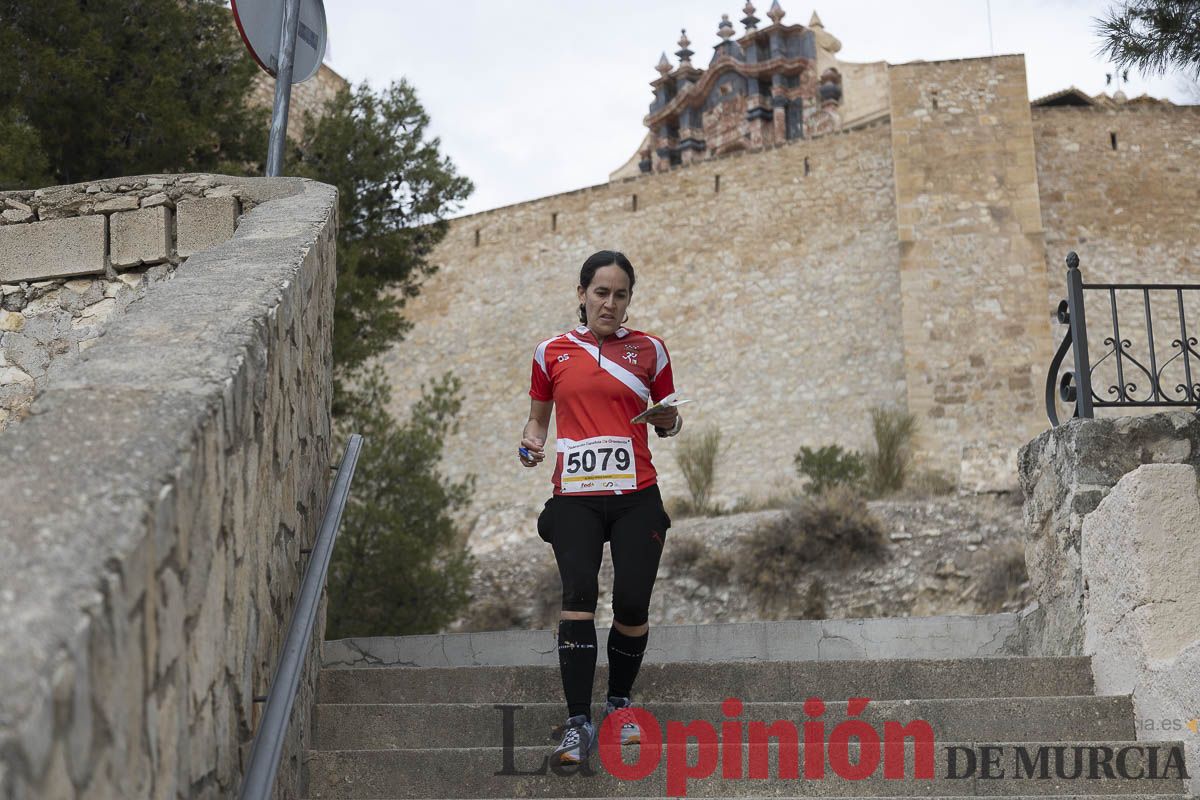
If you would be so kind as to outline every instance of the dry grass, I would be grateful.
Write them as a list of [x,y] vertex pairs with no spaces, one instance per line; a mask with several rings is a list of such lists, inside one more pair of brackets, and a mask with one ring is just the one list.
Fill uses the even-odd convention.
[[1023,542],[1013,540],[991,549],[988,554],[979,575],[975,599],[979,607],[979,613],[998,613],[1022,599],[1022,587],[1029,579],[1026,566]]
[[917,431],[917,421],[915,416],[903,410],[874,407],[870,409],[875,446],[864,458],[866,488],[871,495],[876,497],[902,489],[908,475],[911,462],[911,442]]
[[676,458],[685,479],[690,496],[689,500],[678,503],[676,509],[682,516],[697,515],[707,515],[715,512],[711,504],[711,493],[714,485],[718,458],[721,451],[721,432],[715,428],[709,428],[689,436],[684,433],[676,451]]

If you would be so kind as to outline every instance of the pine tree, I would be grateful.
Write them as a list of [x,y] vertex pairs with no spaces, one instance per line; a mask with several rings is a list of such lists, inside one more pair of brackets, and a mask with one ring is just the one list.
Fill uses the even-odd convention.
[[265,159],[267,110],[251,108],[246,99],[256,67],[233,29],[231,13],[221,0],[155,0],[83,2],[76,0],[0,0],[0,151],[0,188],[24,188],[146,173],[192,171],[243,171],[242,165]]
[[452,515],[468,504],[473,487],[473,477],[452,483],[437,471],[446,435],[453,432],[461,405],[460,382],[448,374],[424,390],[407,423],[400,427],[386,410],[392,394],[380,367],[367,370],[360,388],[351,397],[348,413],[338,421],[339,435],[360,432],[365,439],[331,564],[328,587],[329,597],[326,638],[434,633],[459,616],[468,601],[467,589],[474,569],[473,559],[457,531]]
[[1171,69],[1178,69],[1200,79],[1200,0],[1129,0],[1112,7],[1107,17],[1098,20],[1098,31],[1103,38],[1102,54],[1107,55],[1120,70],[1135,68],[1144,74],[1160,75]]
[[450,159],[440,153],[440,139],[427,137],[428,117],[410,84],[403,79],[376,93],[367,83],[341,93],[325,107],[319,120],[306,114],[305,136],[288,159],[289,173],[311,177],[339,188],[338,277],[334,327],[335,415],[346,409],[348,386],[364,363],[398,343],[411,326],[401,313],[407,299],[417,296],[421,282],[437,269],[427,258],[449,230],[446,217],[474,190],[470,180],[458,175]]

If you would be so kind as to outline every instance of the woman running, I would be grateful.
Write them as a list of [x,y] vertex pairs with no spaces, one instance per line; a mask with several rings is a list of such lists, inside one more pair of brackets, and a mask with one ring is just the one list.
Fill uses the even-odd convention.
[[[596,729],[591,720],[591,695],[597,656],[594,618],[604,541],[609,543],[614,572],[613,623],[607,638],[609,677],[605,713],[621,724],[621,744],[638,743],[641,734],[630,711],[630,695],[648,639],[648,609],[666,532],[671,523],[664,509],[643,424],[629,421],[653,403],[674,392],[671,365],[666,347],[659,337],[623,327],[635,280],[634,269],[623,253],[605,250],[589,256],[581,269],[578,288],[580,326],[540,343],[534,352],[530,392],[531,406],[518,454],[525,467],[541,464],[551,411],[557,405],[554,492],[537,521],[538,534],[552,545],[562,581],[562,608],[558,629],[559,662],[569,717],[561,743],[553,753],[563,763],[579,763],[596,749]],[[676,408],[663,408],[646,419],[660,437],[677,435],[683,422]]]

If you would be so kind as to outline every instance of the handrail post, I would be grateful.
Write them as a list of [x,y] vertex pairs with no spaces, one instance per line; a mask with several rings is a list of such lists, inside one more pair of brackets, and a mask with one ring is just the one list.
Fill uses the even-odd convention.
[[1083,293],[1083,282],[1077,254],[1072,250],[1066,258],[1067,268],[1067,297],[1075,370],[1075,378],[1077,389],[1075,417],[1093,419],[1092,392]]
[[298,688],[308,646],[310,642],[333,548],[363,440],[361,434],[351,434],[337,474],[300,588],[274,677],[271,683],[259,728],[255,735],[239,797],[243,800],[264,800],[271,796],[282,750],[284,737]]

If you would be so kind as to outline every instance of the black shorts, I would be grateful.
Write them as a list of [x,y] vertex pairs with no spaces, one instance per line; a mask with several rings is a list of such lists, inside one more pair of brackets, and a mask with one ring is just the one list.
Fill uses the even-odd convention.
[[552,545],[562,580],[562,610],[595,613],[598,595],[598,575],[602,560],[604,543],[608,541],[614,569],[613,612],[617,621],[630,627],[647,622],[650,599],[670,519],[664,508],[657,484],[638,491],[621,495],[587,496],[555,495],[546,504],[537,521],[538,536]]

